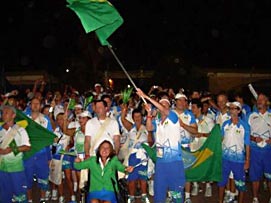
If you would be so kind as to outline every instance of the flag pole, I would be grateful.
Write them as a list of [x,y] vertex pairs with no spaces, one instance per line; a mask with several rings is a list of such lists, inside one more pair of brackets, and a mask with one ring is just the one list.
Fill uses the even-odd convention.
[[[113,50],[111,45],[108,45],[108,47],[114,57],[120,66],[127,77],[131,83],[134,87],[136,90],[137,88],[137,87],[128,73],[121,62],[118,58],[114,51],[115,50]],[[141,97],[144,103],[147,104],[146,100],[144,99],[146,98]]]

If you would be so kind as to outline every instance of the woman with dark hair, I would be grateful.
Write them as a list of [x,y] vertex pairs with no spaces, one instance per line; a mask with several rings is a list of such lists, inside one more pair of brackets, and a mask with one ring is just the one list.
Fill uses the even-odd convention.
[[[81,159],[77,158],[75,159],[75,163],[74,165],[76,169],[91,169],[90,187],[88,197],[88,203],[115,203],[117,202],[114,190],[114,187],[112,182],[116,182],[116,171],[126,172],[124,171],[130,172],[134,171],[132,166],[125,167],[118,159],[114,151],[112,143],[110,141],[104,140],[99,146],[96,153],[96,156],[93,156],[86,160],[81,162]],[[116,183],[116,189],[118,190]]]

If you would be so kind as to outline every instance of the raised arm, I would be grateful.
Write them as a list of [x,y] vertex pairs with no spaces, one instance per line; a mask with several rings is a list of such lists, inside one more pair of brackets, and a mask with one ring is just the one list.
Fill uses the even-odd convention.
[[165,108],[165,107],[155,100],[146,95],[142,90],[138,88],[137,90],[137,94],[141,97],[148,100],[149,101],[157,108],[158,108],[161,113],[161,114],[168,115],[169,113],[169,109]]

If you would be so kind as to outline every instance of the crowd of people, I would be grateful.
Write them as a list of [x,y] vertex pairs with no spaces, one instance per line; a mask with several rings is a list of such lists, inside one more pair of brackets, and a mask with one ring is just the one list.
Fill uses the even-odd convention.
[[[192,196],[198,195],[200,182],[186,182],[182,150],[193,152],[198,150],[208,138],[215,125],[219,125],[221,130],[222,166],[221,182],[205,182],[204,196],[212,197],[212,184],[217,184],[219,193],[219,203],[244,202],[244,196],[247,191],[246,175],[252,185],[253,203],[261,202],[259,191],[260,184],[264,183],[271,194],[271,163],[268,158],[271,154],[271,115],[268,94],[259,92],[253,106],[246,104],[241,94],[237,93],[230,99],[225,91],[216,95],[196,90],[187,93],[181,88],[176,91],[158,86],[152,86],[146,94],[140,89],[118,93],[104,91],[100,83],[95,84],[93,90],[80,94],[76,89],[66,86],[65,91],[53,90],[46,91],[46,82],[37,79],[32,90],[28,89],[23,92],[16,90],[1,95],[0,159],[0,203],[21,202],[33,203],[33,183],[35,179],[40,192],[39,197],[41,203],[53,200],[60,202],[80,202],[87,187],[86,201],[93,203],[116,203],[120,197],[117,181],[123,178],[127,181],[128,196],[127,203],[134,203],[138,197],[145,203],[151,202],[148,197],[152,196],[155,203],[173,202],[178,203],[192,203]],[[25,152],[31,150],[31,141],[25,128],[15,121],[17,111],[22,111],[31,119],[56,135],[53,143],[36,152],[28,159],[23,158]],[[155,146],[156,154],[155,163],[150,157],[144,146]],[[68,192],[68,197],[64,194],[64,190]]]

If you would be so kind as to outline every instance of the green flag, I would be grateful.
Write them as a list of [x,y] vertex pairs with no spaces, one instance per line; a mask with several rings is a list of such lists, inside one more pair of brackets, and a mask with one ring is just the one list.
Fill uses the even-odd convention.
[[125,90],[121,92],[122,98],[124,104],[128,104],[129,101],[133,90],[133,88],[129,88],[125,89]]
[[92,96],[85,98],[84,103],[84,109],[86,109],[86,108],[93,100],[93,96]]
[[221,134],[220,127],[219,125],[215,125],[210,134],[208,138],[200,149],[192,154],[196,157],[196,160],[191,167],[187,168],[185,172],[186,172],[186,180],[191,182],[193,181],[197,182],[198,181],[220,181],[221,179],[222,167],[222,138]]
[[67,0],[68,4],[70,4],[66,6],[71,9],[77,14],[81,21],[83,27],[87,33],[94,31],[99,39],[101,44],[104,46],[109,44],[107,40],[110,36],[123,22],[122,18],[112,4],[106,0]]
[[35,153],[39,151],[45,147],[51,145],[54,141],[54,137],[55,139],[56,135],[42,126],[31,119],[25,115],[22,111],[18,110],[16,110],[16,122],[23,121],[21,120],[27,121],[26,130],[30,139],[31,146],[31,150],[26,152],[24,152],[24,159],[28,159],[29,158]]
[[[210,181],[221,181],[222,165],[222,138],[219,125],[215,125],[210,134],[208,138],[203,145],[198,151],[192,153],[182,149],[182,155],[186,176],[187,181],[193,182]],[[143,143],[142,146],[146,151],[150,158],[156,163],[156,147],[151,147]]]
[[68,108],[69,110],[73,110],[75,107],[76,103],[75,99],[69,99]]

